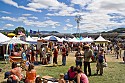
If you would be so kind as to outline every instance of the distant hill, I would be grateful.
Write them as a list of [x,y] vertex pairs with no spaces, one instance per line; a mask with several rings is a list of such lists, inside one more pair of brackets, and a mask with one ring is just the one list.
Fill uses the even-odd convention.
[[106,32],[101,32],[104,33],[124,33],[125,32],[125,28],[119,28]]
[[60,33],[57,31],[40,31],[40,33]]
[[[41,33],[60,33],[57,31],[38,31]],[[0,32],[13,32],[15,30],[11,30],[5,29],[4,30],[0,30]],[[36,32],[37,32],[37,31],[36,30]]]
[[0,30],[0,32],[13,32],[13,30],[9,30],[5,29],[4,30]]

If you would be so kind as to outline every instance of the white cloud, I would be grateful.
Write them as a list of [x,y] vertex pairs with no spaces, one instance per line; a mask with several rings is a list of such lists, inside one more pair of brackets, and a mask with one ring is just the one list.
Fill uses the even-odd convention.
[[71,24],[66,24],[67,27],[73,27],[73,25]]
[[5,11],[0,11],[1,13],[10,14],[12,13]]
[[4,27],[13,27],[15,25],[11,24],[8,24],[4,25]]
[[18,7],[18,4],[12,0],[1,0],[5,3],[16,7]]
[[[21,22],[25,24],[26,25],[30,26],[43,27],[56,26],[60,26],[60,23],[55,21],[50,20],[42,21],[37,21],[37,18],[36,20],[32,19],[30,20],[26,17],[20,17],[16,18],[8,17],[1,17],[2,20],[7,20],[17,22]],[[33,16],[33,18],[34,18],[34,17]]]
[[26,16],[27,17],[33,15],[31,14],[22,14],[22,16]]
[[44,8],[42,9],[47,9],[48,7],[49,6],[38,3],[33,3],[35,2],[27,4],[27,6],[28,6],[35,9],[39,9]]
[[48,17],[43,17],[47,20],[50,20],[52,18]]
[[[114,29],[123,26],[121,25],[125,25],[125,20],[122,20],[121,23],[117,23],[116,21],[112,21],[109,19],[113,18],[115,19],[116,17],[118,21],[119,17],[120,19],[124,19],[125,13],[125,5],[122,4],[125,4],[125,0],[118,0],[120,1],[115,0],[111,1],[113,0],[92,0],[92,1],[89,5],[88,3],[88,7],[85,9],[90,10],[91,10],[91,12],[86,14],[84,12],[82,18],[83,18],[80,23],[80,29],[84,31],[93,32],[103,31],[108,30]],[[112,17],[107,14],[113,14],[111,13],[116,13],[120,15],[118,16],[114,16]],[[74,4],[79,4],[81,3],[76,3],[75,0],[71,0],[74,1]]]
[[71,0],[71,3],[83,6],[84,5],[92,1],[93,0]]
[[6,17],[1,17],[1,19],[5,20],[16,21],[18,20],[16,19],[11,17],[5,16]]
[[[32,3],[37,3],[35,4],[40,3],[41,5],[50,6],[60,6],[61,3],[56,0],[32,0]],[[41,7],[40,6],[40,8],[41,8]]]
[[70,19],[66,19],[65,23],[66,22],[70,22]]
[[62,28],[65,30],[69,29],[65,26],[65,27]]
[[38,19],[38,17],[33,16],[31,17],[28,18],[34,19]]
[[88,9],[89,9],[96,12],[97,11],[103,11],[103,10],[108,12],[105,13],[115,11],[124,10],[125,9],[125,5],[123,4],[125,4],[125,0],[118,0],[120,1],[115,0],[111,1],[113,0],[93,0],[93,4],[92,2],[88,7]]
[[40,10],[38,10],[34,8],[22,6],[18,6],[18,8],[22,8],[23,9],[32,11],[37,12],[43,12]]
[[18,3],[17,3],[12,0],[2,0],[4,3],[14,6],[18,8],[22,8],[23,9],[32,11],[37,12],[43,12],[40,10],[38,10],[34,8],[22,6],[19,6]]

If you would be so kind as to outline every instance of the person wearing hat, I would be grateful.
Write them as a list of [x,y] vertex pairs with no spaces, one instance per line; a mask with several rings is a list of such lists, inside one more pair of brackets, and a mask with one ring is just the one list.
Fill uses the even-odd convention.
[[89,76],[91,76],[91,69],[90,64],[90,60],[93,54],[92,50],[91,50],[89,45],[88,44],[83,47],[85,48],[84,52],[83,57],[84,55],[84,72],[87,76],[87,66],[88,68]]

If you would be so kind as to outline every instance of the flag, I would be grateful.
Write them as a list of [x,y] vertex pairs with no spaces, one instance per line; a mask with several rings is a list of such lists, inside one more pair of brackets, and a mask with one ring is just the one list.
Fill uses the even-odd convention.
[[33,31],[30,29],[30,33],[31,35]]
[[26,33],[26,37],[28,37],[28,30],[26,30],[25,35]]

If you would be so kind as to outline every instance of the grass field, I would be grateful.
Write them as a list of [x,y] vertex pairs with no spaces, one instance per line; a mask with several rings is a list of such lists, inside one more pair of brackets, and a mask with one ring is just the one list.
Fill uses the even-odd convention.
[[[123,64],[122,59],[117,59],[112,55],[106,55],[108,66],[109,67],[104,68],[104,72],[103,76],[94,76],[94,74],[96,71],[96,63],[91,63],[92,74],[93,75],[87,78],[89,78],[89,82],[92,83],[125,83],[125,64]],[[58,66],[54,67],[53,68],[52,64],[46,65],[41,65],[35,66],[36,71],[37,69],[37,74],[41,76],[41,77],[47,75],[57,78],[59,78],[59,74],[62,73],[66,73],[70,66],[75,66],[75,60],[74,53],[70,53],[70,54],[67,58],[67,65],[65,66],[61,66],[61,55],[59,55],[58,60]],[[2,78],[4,78],[4,72],[10,70],[10,64],[3,64],[2,60],[0,63],[0,68],[4,69],[2,71],[1,73],[0,71],[0,82],[6,81]],[[23,72],[24,74],[26,73],[24,72]]]

